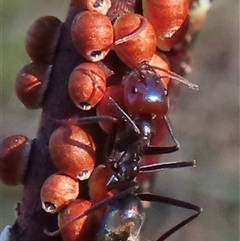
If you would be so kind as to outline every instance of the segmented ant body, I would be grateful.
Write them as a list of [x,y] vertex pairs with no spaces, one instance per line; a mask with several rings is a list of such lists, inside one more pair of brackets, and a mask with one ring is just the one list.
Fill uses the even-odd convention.
[[[191,167],[195,165],[195,161],[170,162],[166,163],[157,163],[145,165],[141,165],[141,159],[143,155],[155,155],[173,152],[179,148],[178,142],[174,138],[170,127],[166,118],[166,114],[168,110],[168,104],[167,91],[164,87],[160,78],[152,68],[148,65],[143,64],[139,69],[132,72],[126,77],[123,83],[124,93],[124,110],[114,101],[114,97],[108,95],[103,91],[104,96],[108,99],[112,107],[116,109],[121,118],[116,118],[112,116],[98,116],[82,118],[78,121],[81,124],[99,121],[113,121],[112,129],[108,135],[106,146],[106,165],[111,169],[112,175],[104,185],[107,191],[113,191],[114,195],[105,199],[101,200],[66,224],[65,223],[64,227],[77,220],[92,213],[97,210],[107,206],[109,207],[102,222],[96,238],[97,241],[117,241],[121,240],[125,241],[136,240],[142,226],[144,219],[143,207],[140,201],[145,201],[169,204],[194,211],[195,213],[172,228],[156,240],[160,241],[164,240],[176,231],[194,219],[201,213],[202,209],[199,207],[190,203],[158,195],[139,193],[138,190],[139,186],[137,178],[140,173],[153,172],[173,168]],[[173,146],[165,147],[151,146],[151,140],[155,133],[154,121],[157,115],[161,117],[175,143]],[[123,129],[120,125],[121,121],[126,124]],[[51,235],[58,233],[59,229],[56,233],[47,233]]]
[[[110,132],[108,136],[107,162],[111,165],[112,170],[116,172],[119,178],[134,180],[139,170],[139,165],[143,155],[156,155],[170,153],[179,150],[179,144],[174,137],[166,115],[169,108],[169,103],[167,89],[165,88],[161,78],[148,63],[142,63],[138,69],[132,71],[123,81],[123,101],[124,109],[119,106],[113,99],[115,97],[106,96],[114,106],[111,107],[118,109],[118,119]],[[156,133],[158,132],[159,124],[161,124],[161,128],[165,128],[173,141],[173,145],[169,146],[155,146],[151,145],[151,141]],[[158,170],[158,164],[153,165],[148,167],[148,171],[154,171]],[[193,88],[196,86],[188,82],[184,79],[184,83]],[[122,122],[127,123],[124,128],[120,127]],[[176,75],[172,76],[169,77],[176,77]]]
[[[123,88],[124,110],[117,105],[113,103],[122,115],[122,119],[128,123],[124,129],[113,126],[112,130],[109,134],[107,156],[107,163],[114,173],[107,184],[107,190],[118,189],[118,194],[113,198],[114,202],[109,206],[97,237],[97,241],[104,241],[124,240],[128,241],[137,239],[144,220],[144,214],[141,200],[146,201],[164,203],[192,210],[196,213],[172,228],[156,240],[159,241],[164,240],[187,223],[194,219],[200,214],[201,210],[198,206],[185,202],[174,199],[152,194],[140,194],[137,190],[139,186],[136,180],[139,173],[152,172],[170,168],[179,168],[183,167],[194,166],[196,162],[179,162],[159,163],[149,164],[144,166],[140,164],[143,155],[156,155],[174,152],[179,149],[179,144],[174,137],[166,116],[168,109],[168,96],[167,91],[160,78],[156,73],[148,64],[143,64],[138,70],[134,70],[127,76],[123,82]],[[155,122],[156,116],[161,119],[161,124],[165,126],[174,142],[172,146],[163,147],[159,146],[151,146],[151,140],[157,131]],[[125,196],[119,198],[116,196],[125,194]],[[130,119],[125,117],[129,115]]]

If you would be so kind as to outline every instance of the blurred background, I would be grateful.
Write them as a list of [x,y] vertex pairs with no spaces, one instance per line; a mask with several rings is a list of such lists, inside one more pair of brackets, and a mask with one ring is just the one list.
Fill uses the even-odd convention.
[[[182,146],[177,153],[163,156],[161,160],[168,161],[197,160],[197,165],[195,169],[169,170],[157,174],[153,189],[154,193],[191,202],[204,208],[204,212],[195,220],[171,236],[168,240],[175,241],[204,241],[208,240],[217,241],[233,241],[240,240],[239,231],[239,82],[239,0],[215,0],[209,12],[208,17],[200,33],[192,50],[193,65],[192,72],[187,77],[190,81],[199,84],[200,88],[197,92],[183,88],[181,95],[178,99],[176,109],[170,116],[175,135]],[[30,61],[26,54],[24,46],[25,34],[28,28],[35,19],[44,15],[53,15],[64,21],[68,7],[69,1],[60,0],[56,1],[50,0],[33,1],[29,0],[19,1],[10,0],[1,2],[2,14],[2,40],[1,59],[2,63],[1,88],[1,140],[9,135],[16,134],[23,134],[31,138],[35,137],[40,116],[40,111],[26,110],[17,99],[14,90],[15,78],[19,70]],[[148,210],[146,222],[142,235],[143,240],[155,240],[165,231],[191,213],[190,212],[165,205],[155,204]],[[0,231],[6,224],[12,224],[16,217],[14,209],[17,202],[21,201],[22,187],[10,187],[0,184]]]

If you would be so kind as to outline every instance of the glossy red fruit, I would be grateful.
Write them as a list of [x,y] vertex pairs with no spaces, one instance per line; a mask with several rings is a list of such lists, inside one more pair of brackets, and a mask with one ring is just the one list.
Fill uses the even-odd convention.
[[32,62],[21,69],[18,74],[16,80],[15,88],[18,99],[23,103],[26,108],[31,109],[36,109],[41,107],[48,84],[50,75],[52,68],[52,66],[38,62],[39,63],[33,62]]
[[[81,199],[77,199],[77,200],[70,202],[68,206],[59,213],[59,226],[63,241],[94,241],[95,233],[96,231],[94,227],[94,221],[91,217],[91,215],[86,216],[82,218],[78,218],[77,217],[82,214],[91,207],[91,202]],[[77,218],[76,220],[73,219]]]
[[94,62],[104,59],[110,50],[113,43],[113,28],[111,23],[109,19],[104,15],[95,11],[85,11],[80,13],[74,18],[71,29],[71,35],[73,43],[76,48],[80,54],[88,60]]
[[49,149],[52,160],[56,167],[62,172],[71,177],[75,179],[83,180],[88,179],[94,167],[95,159],[95,153],[96,149],[93,141],[90,135],[86,133],[83,129],[76,125],[69,124],[60,127],[53,132],[50,138],[49,143]]
[[189,0],[161,0],[163,1],[155,0],[143,0],[143,14],[153,26],[156,32],[157,36],[157,44],[158,48],[164,51],[168,51],[176,44],[181,41],[187,32],[188,28],[189,18]]
[[135,68],[137,64],[141,63],[144,61],[149,61],[152,57],[156,49],[156,45],[157,41],[155,32],[152,26],[147,19],[142,16],[138,14],[130,13],[121,16],[115,21],[114,26],[114,34],[115,36],[114,49],[121,60],[131,68]]
[[[71,74],[69,79],[68,88],[69,94],[72,100],[77,107],[83,110],[88,110],[95,106],[102,99],[103,95],[102,91],[106,90],[106,77],[102,69],[93,63],[82,63],[75,68]],[[100,91],[99,86],[101,89]]]
[[8,185],[15,185],[22,184],[24,179],[25,174],[28,166],[32,144],[32,140],[30,140],[26,137],[22,135],[14,135],[6,138],[1,142],[0,149],[0,180],[4,183]]
[[45,211],[49,213],[54,213],[58,212],[64,208],[68,203],[76,199],[79,193],[79,186],[78,181],[72,178],[60,173],[56,173],[48,177],[43,184],[41,190],[41,198],[42,206]]
[[[110,168],[103,165],[100,165],[95,168],[90,177],[88,182],[89,192],[90,199],[93,205],[98,203],[114,195],[112,192],[107,190],[107,184],[109,180],[112,175],[112,172]],[[93,215],[100,224],[103,217],[107,208],[107,205],[103,207],[98,209],[93,213]]]
[[59,38],[61,33],[62,23],[60,20],[53,16],[43,16],[36,20],[35,21],[30,27],[27,32],[27,35],[25,44],[26,50],[30,57],[33,61],[45,63],[49,64],[53,62],[54,56],[57,46]]
[[107,183],[109,180],[112,174],[112,172],[110,168],[103,165],[100,165],[95,168],[90,177],[88,182],[89,190],[89,194],[91,202],[94,204],[99,203],[97,202],[101,201],[106,198],[112,196],[111,192],[108,191],[106,187]]

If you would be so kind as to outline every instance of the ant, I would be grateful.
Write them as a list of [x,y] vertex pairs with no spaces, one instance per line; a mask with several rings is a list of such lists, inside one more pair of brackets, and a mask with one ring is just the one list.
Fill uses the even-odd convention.
[[[157,239],[157,241],[164,240],[180,228],[198,216],[201,212],[201,208],[192,204],[174,199],[152,194],[145,194],[135,193],[139,186],[136,180],[139,173],[152,172],[159,171],[168,168],[177,168],[190,166],[194,166],[196,162],[180,162],[158,163],[142,166],[140,164],[142,155],[153,155],[169,153],[176,151],[179,147],[177,140],[173,137],[172,131],[165,116],[168,110],[168,104],[167,91],[162,83],[161,79],[156,73],[150,65],[143,63],[140,68],[131,72],[124,80],[124,95],[125,107],[128,112],[132,113],[132,118],[127,120],[129,124],[124,131],[117,133],[116,127],[109,135],[110,148],[107,157],[107,163],[111,168],[114,173],[107,184],[107,189],[111,190],[116,188],[126,191],[131,190],[130,194],[126,194],[126,196],[117,200],[110,206],[100,229],[100,237],[97,241],[104,240],[109,240],[105,237],[115,235],[111,230],[115,230],[112,226],[113,220],[119,217],[121,225],[120,224],[121,235],[115,240],[135,240],[138,235],[136,230],[140,230],[143,221],[142,206],[140,200],[145,201],[164,203],[192,210],[197,213],[175,226],[163,235]],[[155,132],[154,121],[154,117],[161,115],[169,132],[176,145],[168,147],[151,146],[150,143]],[[133,233],[126,233],[124,219],[122,213],[133,213],[137,214],[131,218],[137,227]],[[124,117],[126,116],[122,109],[117,107]],[[185,82],[189,86],[195,88],[195,86]],[[123,238],[126,234],[128,238]],[[135,237],[129,239],[131,235]]]
[[[168,102],[167,91],[164,87],[161,80],[152,67],[144,63],[137,69],[132,71],[124,80],[124,96],[125,106],[127,113],[116,103],[112,97],[107,95],[102,91],[104,95],[119,112],[123,121],[127,124],[126,128],[120,132],[117,128],[120,120],[111,116],[98,116],[81,118],[78,123],[83,124],[87,124],[99,121],[110,121],[114,122],[113,129],[108,136],[106,146],[106,163],[112,171],[112,175],[106,185],[106,189],[110,191],[117,190],[116,194],[97,203],[80,215],[69,222],[65,226],[74,221],[92,213],[96,210],[107,205],[109,206],[104,219],[97,235],[96,241],[125,241],[136,240],[144,220],[144,216],[143,207],[140,201],[147,201],[167,204],[183,208],[194,211],[195,213],[176,225],[161,236],[155,241],[163,241],[175,232],[194,219],[202,212],[201,208],[193,204],[175,199],[149,193],[138,193],[139,185],[137,181],[137,176],[141,173],[154,172],[166,169],[189,167],[195,167],[195,161],[170,162],[166,163],[157,163],[145,165],[141,165],[140,162],[143,155],[156,155],[174,152],[179,149],[179,144],[173,136],[172,131],[168,123],[166,116],[168,109]],[[175,144],[168,147],[151,146],[151,140],[155,132],[153,119],[159,114],[164,121]],[[195,88],[196,86],[184,80],[183,83],[187,84],[190,88]],[[60,230],[52,233],[45,232],[51,236],[58,234]],[[184,79],[180,78],[181,83]],[[136,107],[137,111],[133,108]]]
[[[120,118],[117,119],[117,124],[113,126],[108,136],[106,154],[107,152],[107,160],[112,169],[118,173],[118,177],[125,179],[131,179],[138,170],[139,163],[143,155],[157,155],[169,153],[177,151],[179,148],[179,144],[173,134],[166,115],[169,107],[168,93],[162,82],[161,78],[148,63],[142,63],[139,68],[131,71],[123,81],[123,99],[126,112],[117,104],[111,96],[106,96],[117,109],[120,114]],[[163,147],[151,145],[151,140],[157,131],[156,124],[160,120],[161,125],[164,125],[174,143],[172,146],[167,146]],[[185,79],[171,72],[170,77],[178,80],[194,89],[198,87]],[[120,127],[118,130],[118,128],[121,124],[121,119],[127,124],[124,129]],[[157,165],[148,168],[148,171],[157,171]]]

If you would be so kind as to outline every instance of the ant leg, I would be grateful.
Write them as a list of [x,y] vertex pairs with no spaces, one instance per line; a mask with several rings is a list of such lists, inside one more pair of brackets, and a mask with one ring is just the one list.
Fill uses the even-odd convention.
[[179,146],[177,143],[176,145],[168,147],[164,147],[148,146],[148,147],[144,154],[145,155],[153,155],[166,154],[174,152],[178,150],[179,150]]
[[82,125],[96,123],[106,121],[113,122],[117,122],[117,119],[115,117],[109,116],[87,116],[89,117],[73,118],[66,120],[54,119],[57,123],[64,124],[68,123],[73,124],[79,125],[82,124]]
[[138,188],[135,186],[131,187],[130,187],[127,189],[118,193],[111,197],[104,199],[91,207],[85,211],[80,215],[79,215],[71,220],[67,223],[62,226],[61,229],[57,229],[56,231],[51,232],[46,229],[44,229],[44,233],[49,236],[55,236],[60,234],[61,230],[62,229],[71,223],[86,216],[90,214],[96,210],[110,204],[116,200],[121,198],[125,196],[130,193],[135,192],[135,190]]
[[101,122],[106,121],[112,122],[116,122],[117,120],[117,119],[111,116],[90,116],[88,117],[82,117],[78,120],[76,120],[77,124],[89,124]]
[[173,234],[175,232],[193,220],[198,217],[203,210],[202,208],[198,206],[191,203],[182,201],[175,199],[162,196],[144,193],[145,194],[137,194],[137,195],[140,199],[144,201],[155,202],[171,205],[182,208],[194,211],[196,213],[192,215],[185,219],[181,222],[170,229],[157,239],[156,241],[163,241]]
[[196,166],[196,162],[194,159],[193,161],[189,161],[175,162],[157,163],[141,166],[140,165],[139,172],[139,173],[150,172],[154,172],[166,169],[184,168],[185,167],[194,167]]
[[148,147],[144,154],[147,155],[155,155],[171,153],[176,151],[180,148],[180,144],[178,142],[175,138],[173,134],[173,132],[168,120],[167,116],[164,116],[163,119],[167,129],[170,135],[170,136],[175,144],[175,145],[169,147],[165,147],[151,146],[152,145],[148,146]]

